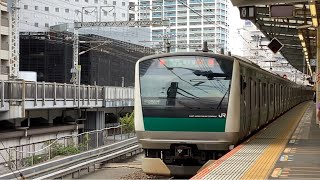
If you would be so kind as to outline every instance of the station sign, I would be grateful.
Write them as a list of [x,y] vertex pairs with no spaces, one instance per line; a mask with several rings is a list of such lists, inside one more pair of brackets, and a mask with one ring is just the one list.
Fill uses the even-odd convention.
[[310,66],[316,66],[316,59],[310,59]]
[[271,5],[270,8],[270,17],[279,18],[283,18],[294,17],[294,13],[295,7],[292,5]]
[[240,18],[243,19],[255,19],[256,11],[256,7],[254,6],[245,6],[243,7],[239,7],[240,14]]

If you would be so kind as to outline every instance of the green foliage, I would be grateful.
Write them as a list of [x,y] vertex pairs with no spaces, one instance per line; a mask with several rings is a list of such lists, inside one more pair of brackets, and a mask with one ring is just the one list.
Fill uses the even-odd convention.
[[52,146],[52,156],[54,157],[59,155],[63,155],[66,156],[75,154],[80,153],[80,150],[76,147],[74,145],[70,145],[65,147],[61,144],[59,143],[54,143]]
[[129,114],[128,112],[125,117],[120,118],[120,124],[123,125],[123,132],[126,133],[130,133],[134,132],[134,114],[133,112]]
[[87,133],[85,134],[84,134],[83,138],[83,142],[79,144],[79,149],[80,151],[84,151],[87,150],[89,141],[90,141],[89,134]]
[[36,165],[36,164],[46,161],[46,155],[42,154],[43,155],[36,155],[28,157],[24,159],[24,164],[26,164],[28,166]]

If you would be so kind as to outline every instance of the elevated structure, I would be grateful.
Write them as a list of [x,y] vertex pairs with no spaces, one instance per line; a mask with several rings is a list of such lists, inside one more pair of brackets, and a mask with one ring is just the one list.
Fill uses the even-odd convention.
[[[309,1],[299,0],[287,0],[289,1],[273,0],[266,1],[258,0],[245,1],[243,0],[231,0],[234,5],[239,7],[241,12],[240,15],[243,19],[249,19],[260,29],[269,40],[275,37],[284,45],[280,52],[288,61],[291,65],[302,72],[310,74],[316,70],[310,66],[310,59],[316,59],[316,30],[312,24],[312,18]],[[281,3],[279,2],[285,3],[290,8],[293,14],[289,15],[281,14],[281,9],[272,12],[270,7],[276,3]],[[253,7],[253,15],[247,16],[245,10],[249,7]],[[304,39],[302,44],[301,36]]]
[[[40,110],[78,108],[78,109],[97,108],[122,107],[133,106],[134,93],[133,88],[112,87],[83,85],[77,86],[73,84],[59,83],[37,82],[13,81],[15,82],[1,81],[0,84],[0,121],[4,120],[23,119],[27,118],[26,113],[27,110]],[[80,92],[80,97],[78,93],[78,92]]]

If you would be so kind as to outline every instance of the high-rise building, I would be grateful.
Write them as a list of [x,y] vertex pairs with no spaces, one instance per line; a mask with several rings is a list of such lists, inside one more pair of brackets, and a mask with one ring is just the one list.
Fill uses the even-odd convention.
[[228,14],[228,9],[230,5],[229,0],[139,0],[136,9],[138,13],[136,17],[139,20],[145,19],[152,20],[170,19],[170,27],[152,27],[150,40],[154,42],[159,42],[159,48],[165,38],[169,38],[171,45],[171,51],[194,51],[201,48],[203,41],[207,41],[209,45],[209,49],[215,52],[219,52],[221,48],[228,50],[228,37],[229,33]]
[[0,66],[0,80],[8,80],[9,69],[10,49],[11,40],[10,39],[11,35],[10,34],[10,27],[9,14],[7,8],[7,0],[1,0],[0,4],[1,14],[0,25],[1,23],[0,30],[1,37],[0,52],[0,57],[1,61]]

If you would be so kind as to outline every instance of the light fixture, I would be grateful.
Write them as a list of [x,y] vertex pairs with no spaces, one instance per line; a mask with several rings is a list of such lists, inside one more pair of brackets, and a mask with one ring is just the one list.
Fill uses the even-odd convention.
[[312,23],[314,27],[318,27],[318,21],[317,17],[313,17],[312,19]]
[[316,2],[313,0],[311,0],[309,4],[309,7],[312,19],[312,23],[314,27],[318,27],[319,23],[318,25],[318,20],[317,11]]
[[302,47],[306,47],[306,43],[303,41],[301,42],[302,46]]
[[311,0],[309,5],[311,16],[313,16],[313,17],[317,15],[316,6],[315,1],[312,0],[312,2]]
[[304,41],[304,38],[302,32],[299,32],[298,34],[300,41]]
[[304,52],[307,52],[307,48],[305,47],[303,47]]

